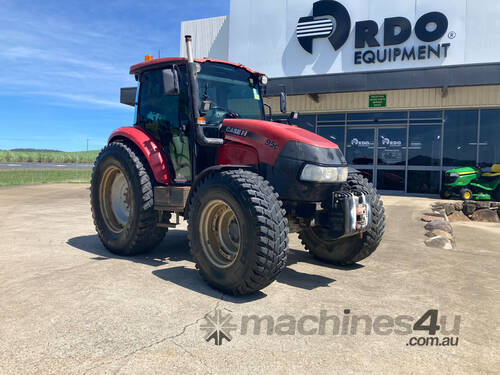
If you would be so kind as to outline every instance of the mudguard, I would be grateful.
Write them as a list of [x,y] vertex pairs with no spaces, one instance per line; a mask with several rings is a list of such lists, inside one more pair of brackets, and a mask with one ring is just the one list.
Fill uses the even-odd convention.
[[133,127],[123,127],[114,131],[109,138],[108,143],[114,142],[115,141],[126,140],[135,144],[140,149],[147,161],[153,173],[155,179],[157,183],[165,185],[171,185],[171,176],[169,176],[167,158],[153,138],[141,129]]

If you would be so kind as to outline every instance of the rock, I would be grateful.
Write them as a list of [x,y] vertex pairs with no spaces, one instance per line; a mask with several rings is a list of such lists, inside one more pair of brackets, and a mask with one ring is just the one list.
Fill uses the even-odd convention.
[[439,229],[435,229],[430,232],[432,235],[432,237],[439,236],[447,239],[451,241],[453,240],[453,235],[449,233]]
[[457,222],[466,221],[470,221],[469,217],[468,217],[461,211],[457,211],[447,217],[450,222]]
[[500,208],[500,202],[490,202],[490,207],[496,208]]
[[472,214],[471,219],[475,221],[498,223],[500,222],[500,219],[498,214],[496,210],[486,209],[479,209]]
[[430,222],[434,220],[438,220],[443,221],[445,220],[444,217],[441,216],[425,215],[420,219],[425,222]]
[[454,203],[455,209],[455,211],[462,211],[463,209],[463,202],[459,201],[458,201]]
[[425,241],[426,246],[431,247],[445,249],[449,250],[453,249],[453,245],[451,241],[449,239],[439,236],[435,236]]
[[492,204],[488,201],[475,201],[474,203],[476,206],[476,210],[481,208],[485,209],[490,208],[490,204]]
[[473,214],[476,209],[476,206],[474,202],[464,202],[463,206],[463,210],[464,214],[468,216]]
[[444,221],[436,220],[434,220],[425,225],[425,229],[431,231],[435,229],[439,229],[449,233],[453,233],[453,230],[451,226],[448,222]]
[[453,204],[447,204],[444,206],[444,210],[446,214],[446,215],[450,215],[455,212],[455,205]]

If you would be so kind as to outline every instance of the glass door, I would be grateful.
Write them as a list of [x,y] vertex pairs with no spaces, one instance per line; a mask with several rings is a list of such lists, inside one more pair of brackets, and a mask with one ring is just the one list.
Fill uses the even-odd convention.
[[388,127],[384,128],[380,127],[366,128],[353,127],[347,129],[346,148],[346,159],[349,165],[357,169],[371,182],[373,182],[376,188],[382,191],[391,192],[405,192],[407,149],[407,127]]
[[375,150],[375,136],[376,128],[347,128],[346,151],[346,159],[348,164],[359,170],[370,182],[374,182]]
[[406,161],[407,149],[407,128],[400,127],[398,128],[377,128],[377,144],[376,148],[377,160],[376,166],[377,180],[376,188],[380,190],[390,191],[405,192],[405,186]]

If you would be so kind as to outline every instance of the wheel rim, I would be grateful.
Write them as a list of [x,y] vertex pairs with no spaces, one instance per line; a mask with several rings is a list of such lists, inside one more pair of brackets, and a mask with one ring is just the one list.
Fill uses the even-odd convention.
[[215,266],[219,268],[226,268],[231,266],[235,261],[241,249],[241,231],[239,222],[232,208],[225,202],[221,200],[215,200],[210,202],[203,208],[200,219],[200,235],[202,248],[208,260]]
[[103,217],[109,229],[114,232],[117,233],[121,232],[126,225],[130,216],[131,196],[129,185],[126,177],[118,167],[111,166],[105,170],[100,187],[100,206]]
[[450,196],[450,192],[448,191],[444,191],[444,195],[445,197],[449,197]]
[[471,198],[471,193],[469,192],[465,192],[464,194],[464,198],[468,200],[469,199]]

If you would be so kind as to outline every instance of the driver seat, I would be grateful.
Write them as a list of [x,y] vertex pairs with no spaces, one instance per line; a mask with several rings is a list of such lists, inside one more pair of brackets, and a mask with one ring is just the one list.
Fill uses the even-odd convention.
[[500,177],[500,164],[493,164],[491,168],[492,173],[483,173],[482,172],[481,177]]

